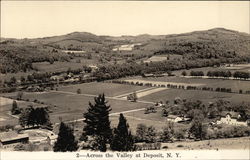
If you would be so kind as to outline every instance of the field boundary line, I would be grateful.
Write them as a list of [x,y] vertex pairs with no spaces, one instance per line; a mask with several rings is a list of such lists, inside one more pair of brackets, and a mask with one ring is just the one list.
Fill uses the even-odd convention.
[[[61,91],[50,91],[50,93],[61,93],[75,95],[81,95],[89,97],[96,97],[99,95],[85,94],[78,94],[73,92]],[[124,101],[128,101],[128,100],[120,98],[106,96],[104,97],[108,99],[119,100]],[[144,101],[138,101],[133,103],[139,103],[152,104],[156,104],[154,102]]]
[[[145,110],[145,108],[139,108],[141,109],[136,109],[124,111],[111,113],[110,112],[109,116],[116,116],[122,113],[128,113],[140,111]],[[79,119],[67,121],[65,121],[65,123],[69,123],[82,121],[86,119],[85,118],[81,118]],[[61,124],[58,122],[56,123],[54,124],[56,125]]]
[[[135,93],[140,93],[146,91],[151,90],[157,87],[149,87],[151,88],[140,89],[142,90],[135,91]],[[130,92],[128,93],[123,94],[116,96],[113,97],[115,98],[121,98],[133,93],[134,93],[134,92]]]

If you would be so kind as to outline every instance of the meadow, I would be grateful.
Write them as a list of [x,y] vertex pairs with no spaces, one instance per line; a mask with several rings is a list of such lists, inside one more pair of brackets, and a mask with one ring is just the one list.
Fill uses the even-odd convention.
[[233,92],[239,92],[239,90],[248,91],[250,90],[250,81],[238,80],[220,79],[216,79],[198,78],[192,77],[194,78],[182,77],[172,76],[156,77],[152,77],[144,78],[137,76],[136,77],[132,77],[124,79],[123,80],[143,81],[162,82],[168,82],[172,84],[177,83],[177,84],[180,83],[180,85],[191,85],[193,86],[198,84],[202,86],[200,87],[210,87],[214,88],[214,91],[217,87],[224,88],[231,88]]
[[[130,110],[138,109],[147,107],[150,104],[146,103],[138,103],[130,102],[125,99],[121,99],[110,97],[111,96],[119,95],[125,93],[129,93],[138,90],[146,88],[147,87],[124,85],[120,84],[102,83],[88,83],[84,84],[80,84],[60,87],[58,91],[38,92],[24,92],[22,99],[26,100],[30,101],[23,104],[26,106],[32,102],[33,106],[41,105],[41,103],[46,106],[50,106],[51,111],[50,115],[52,123],[59,122],[59,116],[65,121],[73,120],[83,118],[83,114],[87,109],[89,105],[89,102],[94,103],[94,97],[104,92],[101,91],[105,91],[106,98],[108,102],[107,104],[111,106],[112,110],[111,113],[113,113]],[[1,95],[12,98],[16,98],[17,92],[7,93]],[[7,105],[6,104],[2,113],[7,113],[11,108],[12,102]],[[82,91],[82,94],[77,94],[76,91],[79,87]]]
[[136,86],[120,84],[109,83],[93,82],[91,83],[86,83],[74,85],[70,85],[64,86],[58,88],[59,91],[63,91],[76,93],[77,89],[80,89],[82,94],[87,94],[96,95],[104,93],[106,97],[107,96],[116,96],[136,91],[147,88],[149,87],[141,86]]
[[236,104],[244,102],[250,102],[250,95],[244,94],[227,93],[221,92],[206,91],[196,90],[191,90],[173,89],[169,89],[167,90],[159,91],[159,92],[139,98],[139,100],[152,101],[156,102],[158,101],[162,101],[164,102],[168,100],[168,101],[172,101],[173,100],[177,97],[180,97],[181,99],[194,100],[199,100],[204,102],[205,103],[213,102],[219,99],[227,100],[231,102],[232,104]]

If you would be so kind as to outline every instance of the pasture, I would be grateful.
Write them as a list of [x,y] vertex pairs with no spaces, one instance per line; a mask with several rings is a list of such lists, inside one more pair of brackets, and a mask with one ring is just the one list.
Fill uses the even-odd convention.
[[250,89],[250,81],[237,80],[221,79],[210,79],[196,78],[180,77],[172,76],[156,77],[152,77],[144,78],[137,76],[136,77],[132,77],[125,79],[121,79],[123,80],[137,82],[141,82],[159,84],[163,84],[182,85],[186,86],[188,85],[206,87],[210,87],[214,88],[214,91],[217,87],[224,88],[231,88],[233,92],[239,92],[240,89],[244,91],[249,91]]
[[165,102],[167,100],[171,101],[175,99],[176,97],[180,97],[181,99],[194,100],[200,100],[204,102],[204,103],[213,102],[219,99],[227,100],[231,102],[232,104],[236,104],[244,102],[246,102],[250,103],[250,95],[242,94],[227,93],[221,92],[204,91],[198,90],[191,90],[173,89],[169,89],[167,90],[159,91],[159,92],[151,94],[152,95],[145,96],[141,98],[139,98],[139,100],[152,101],[156,102],[157,101],[161,101]]
[[143,89],[148,88],[144,86],[136,86],[120,84],[108,83],[103,83],[93,82],[91,83],[85,83],[76,85],[72,85],[64,86],[58,88],[59,91],[63,91],[76,93],[77,89],[80,89],[82,94],[87,94],[96,95],[104,93],[106,97],[107,96],[117,96],[119,95],[137,91]]
[[[59,116],[65,121],[75,120],[83,117],[83,112],[85,112],[89,106],[89,102],[94,103],[94,97],[103,92],[101,91],[108,91],[104,92],[107,100],[112,109],[111,113],[113,113],[131,110],[143,108],[148,106],[148,103],[137,103],[126,101],[128,100],[113,97],[113,96],[131,92],[142,89],[144,89],[147,87],[124,85],[119,84],[103,83],[88,83],[84,84],[79,84],[70,86],[66,86],[59,88],[59,91],[40,92],[24,92],[22,99],[28,100],[35,106],[42,104],[46,106],[50,106],[51,111],[50,116],[52,123],[59,122]],[[7,93],[1,95],[12,98],[16,98],[17,92]],[[5,113],[11,109],[11,104],[9,104],[4,111]],[[81,88],[82,92],[80,95],[76,93],[77,88]],[[32,103],[36,101],[38,103]]]

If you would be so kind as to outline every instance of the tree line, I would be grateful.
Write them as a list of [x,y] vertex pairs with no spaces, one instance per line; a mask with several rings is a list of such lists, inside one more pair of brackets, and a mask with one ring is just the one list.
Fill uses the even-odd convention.
[[26,127],[44,126],[51,127],[50,117],[49,116],[48,111],[47,109],[43,107],[39,107],[35,108],[31,105],[21,111],[21,113],[19,117],[19,123],[22,127]]
[[[246,71],[235,71],[233,74],[232,72],[228,70],[229,71],[225,71],[221,70],[222,71],[208,71],[206,75],[209,77],[222,77],[227,78],[232,77],[238,79],[249,79],[250,77],[250,73]],[[193,70],[190,72],[190,76],[203,76],[205,75],[203,71],[193,71]],[[186,76],[187,75],[186,71],[183,71],[182,74],[184,76]]]

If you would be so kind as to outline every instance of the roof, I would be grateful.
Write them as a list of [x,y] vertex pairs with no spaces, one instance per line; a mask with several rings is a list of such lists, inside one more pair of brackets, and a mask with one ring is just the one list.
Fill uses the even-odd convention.
[[178,118],[178,116],[172,115],[168,115],[167,118],[172,119]]
[[3,142],[14,140],[26,138],[30,137],[27,135],[29,134],[18,134],[18,133],[14,131],[10,131],[8,132],[4,132],[0,133],[0,141]]
[[228,111],[223,111],[221,114],[221,116],[226,117],[227,114],[228,116],[228,114],[233,118],[238,118],[239,114],[239,113],[231,111],[230,112]]

